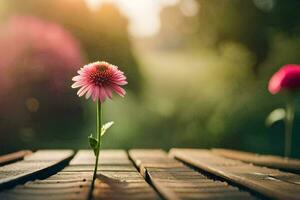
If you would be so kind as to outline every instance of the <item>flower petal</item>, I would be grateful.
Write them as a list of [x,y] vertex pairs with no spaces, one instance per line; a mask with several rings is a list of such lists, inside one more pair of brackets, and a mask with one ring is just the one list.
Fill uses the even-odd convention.
[[80,87],[84,85],[84,82],[80,81],[78,82],[76,82],[70,86],[73,88],[77,88]]
[[98,94],[97,96],[98,91],[98,87],[95,87],[92,93],[92,98],[94,102],[97,100]]
[[90,97],[94,89],[92,85],[90,85],[85,97],[87,99]]
[[124,85],[128,84],[128,82],[124,80],[122,81],[114,81],[115,84],[120,85]]
[[78,75],[74,77],[73,76],[72,81],[76,81],[74,82],[78,81],[81,81],[82,80],[82,76]]
[[102,103],[106,100],[106,93],[104,88],[102,87],[100,87],[99,90],[99,98]]
[[112,87],[115,92],[122,97],[124,97],[125,96],[126,92],[124,89],[119,86],[115,84],[112,86]]
[[111,99],[112,99],[112,90],[110,88],[106,87],[104,88],[107,96]]
[[80,97],[84,95],[87,91],[88,89],[88,85],[86,85],[82,87],[78,90],[77,95]]

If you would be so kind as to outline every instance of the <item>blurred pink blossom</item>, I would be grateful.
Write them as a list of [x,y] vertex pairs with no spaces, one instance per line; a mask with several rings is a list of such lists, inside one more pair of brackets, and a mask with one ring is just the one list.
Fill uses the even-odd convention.
[[81,68],[78,72],[79,75],[75,76],[72,80],[76,82],[72,86],[72,88],[80,88],[77,93],[80,97],[86,94],[86,100],[91,96],[94,101],[99,100],[103,102],[108,98],[112,99],[112,92],[114,91],[120,96],[124,97],[126,93],[124,89],[119,86],[127,84],[126,78],[123,72],[118,69],[118,67],[103,61],[101,62],[97,62],[91,63]]
[[82,114],[80,101],[76,101],[72,96],[70,85],[73,72],[81,66],[83,62],[79,41],[69,32],[57,23],[49,22],[39,18],[31,16],[15,16],[0,25],[0,97],[0,129],[2,133],[10,133],[8,134],[0,134],[0,140],[8,141],[10,137],[14,141],[18,138],[29,138],[36,138],[47,135],[47,130],[54,138],[61,137],[61,131],[56,130],[65,130],[67,126],[76,128],[74,121],[79,119],[82,115],[73,115],[74,112]]
[[269,93],[275,94],[279,92],[283,89],[289,90],[300,89],[300,65],[292,64],[289,64],[282,66],[272,77],[269,82],[268,89],[271,92]]
[[0,75],[1,91],[9,89],[15,86],[16,81],[29,82],[42,81],[46,79],[52,82],[51,87],[55,87],[58,89],[62,89],[67,77],[68,73],[82,64],[82,58],[78,41],[67,31],[57,24],[56,23],[48,22],[32,16],[14,16],[5,23],[0,25]]

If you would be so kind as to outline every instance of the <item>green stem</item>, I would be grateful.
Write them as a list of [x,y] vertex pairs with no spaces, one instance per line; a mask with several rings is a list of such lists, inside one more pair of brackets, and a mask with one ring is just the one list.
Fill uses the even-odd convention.
[[97,103],[97,142],[98,140],[96,151],[96,159],[94,171],[93,176],[92,184],[90,192],[89,199],[91,199],[92,195],[92,190],[93,192],[96,177],[97,173],[98,163],[100,151],[101,143],[101,135],[102,117],[102,106],[100,100],[98,100]]
[[294,102],[292,96],[288,101],[286,108],[286,112],[285,129],[285,149],[284,153],[285,157],[290,157],[291,155],[291,141],[292,135],[293,123],[294,119],[295,107]]

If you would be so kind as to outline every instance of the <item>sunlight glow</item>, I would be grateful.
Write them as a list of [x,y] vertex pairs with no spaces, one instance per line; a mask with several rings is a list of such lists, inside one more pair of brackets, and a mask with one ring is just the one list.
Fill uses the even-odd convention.
[[131,1],[125,0],[85,0],[89,8],[94,11],[98,9],[102,4],[107,3],[112,3],[116,5],[120,10],[129,20],[129,32],[132,36],[139,37],[146,37],[154,35],[160,30],[160,20],[159,16],[162,9],[164,7],[177,4],[180,0],[129,0]]
[[186,16],[190,17],[194,16],[198,13],[199,9],[199,6],[197,2],[195,1],[197,0],[182,0],[180,4],[180,9],[182,13]]

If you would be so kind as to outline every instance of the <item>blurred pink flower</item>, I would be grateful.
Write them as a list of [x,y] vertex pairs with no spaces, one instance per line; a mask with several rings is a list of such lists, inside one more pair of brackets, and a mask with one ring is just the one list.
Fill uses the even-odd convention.
[[[9,134],[0,134],[0,141],[7,141],[7,138],[17,139],[28,138],[25,134],[30,133],[31,141],[43,135],[43,137],[51,132],[52,138],[62,137],[66,137],[66,134],[74,134],[73,130],[63,135],[58,130],[63,127],[65,129],[71,127],[76,131],[76,124],[73,122],[81,118],[82,111],[80,101],[76,101],[72,96],[70,85],[74,70],[83,65],[83,58],[81,52],[79,41],[68,31],[62,26],[57,23],[47,21],[38,17],[30,16],[14,16],[5,21],[0,21],[0,112],[0,129],[2,133],[11,133]],[[60,123],[64,126],[56,125],[51,123]],[[79,115],[72,115],[75,111]],[[8,144],[17,143],[16,141]]]
[[99,99],[102,102],[104,102],[108,96],[108,98],[112,99],[112,91],[114,91],[120,96],[124,97],[126,93],[124,89],[119,86],[127,84],[126,78],[123,72],[118,69],[118,67],[103,61],[101,62],[97,62],[91,63],[78,70],[78,75],[71,79],[76,82],[70,87],[75,88],[80,88],[77,93],[80,98],[84,93],[87,100],[91,95],[94,102]]
[[279,92],[283,89],[292,90],[296,89],[300,89],[300,65],[292,64],[287,64],[280,68],[272,77],[269,82],[268,89],[271,92],[269,93],[275,94]]
[[82,64],[82,58],[78,41],[67,31],[58,24],[46,21],[36,17],[30,16],[14,16],[0,26],[0,81],[2,89],[10,89],[20,82],[27,83],[45,81],[44,79],[51,80],[50,87],[60,90],[64,90],[65,84],[71,71]]

